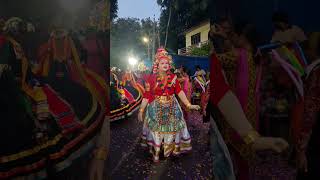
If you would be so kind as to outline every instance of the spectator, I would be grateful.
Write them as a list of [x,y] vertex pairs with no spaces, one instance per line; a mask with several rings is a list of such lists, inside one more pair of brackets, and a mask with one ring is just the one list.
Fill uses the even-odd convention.
[[274,25],[275,30],[273,34],[271,42],[274,43],[278,42],[283,43],[303,42],[307,39],[305,34],[301,28],[295,25],[291,25],[289,22],[289,19],[287,14],[281,12],[277,12],[273,14],[272,21]]
[[231,49],[232,48],[232,44],[230,38],[231,37],[232,37],[233,32],[233,28],[231,22],[226,18],[222,18],[216,21],[216,23],[212,22],[211,21],[212,24],[210,28],[209,35],[209,40],[211,41],[214,48],[214,51],[219,54],[227,51]]

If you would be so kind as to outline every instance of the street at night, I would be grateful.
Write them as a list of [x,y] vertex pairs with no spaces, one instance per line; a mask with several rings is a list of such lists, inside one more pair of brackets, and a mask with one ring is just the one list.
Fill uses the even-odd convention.
[[201,122],[202,118],[197,111],[191,114],[191,123],[188,123],[188,128],[190,132],[192,140],[192,150],[189,154],[185,154],[178,157],[170,157],[166,159],[160,157],[160,162],[155,164],[152,160],[152,157],[147,150],[140,145],[140,137],[142,130],[142,124],[138,122],[136,114],[126,119],[111,123],[111,137],[110,159],[108,165],[109,172],[112,179],[212,179],[212,158],[209,153],[208,124],[204,124]]

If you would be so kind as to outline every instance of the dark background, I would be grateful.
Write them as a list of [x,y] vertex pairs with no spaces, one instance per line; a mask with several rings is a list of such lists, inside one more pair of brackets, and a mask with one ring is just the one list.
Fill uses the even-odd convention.
[[320,1],[314,0],[309,0],[305,1],[299,0],[265,0],[261,1],[257,0],[213,0],[212,9],[212,16],[215,18],[227,13],[231,15],[231,16],[234,21],[243,21],[245,20],[255,24],[260,32],[268,39],[271,39],[272,31],[272,23],[271,19],[272,15],[275,11],[283,11],[288,13],[291,23],[299,26],[307,32],[318,31],[320,30],[320,24],[317,19],[317,12],[320,5]]
[[77,24],[87,20],[90,11],[95,3],[96,3],[100,0],[0,0],[0,17],[6,19],[14,16],[17,17],[23,18],[23,19],[35,24],[39,23],[44,26],[49,27],[52,23],[57,24],[61,24],[66,27],[73,25],[74,19],[77,16]]

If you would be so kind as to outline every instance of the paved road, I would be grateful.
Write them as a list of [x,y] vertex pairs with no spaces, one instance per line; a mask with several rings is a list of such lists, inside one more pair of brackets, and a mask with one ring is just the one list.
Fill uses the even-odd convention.
[[196,112],[190,115],[190,121],[188,121],[188,126],[192,139],[192,143],[193,149],[191,153],[174,158],[162,159],[160,163],[156,164],[152,163],[152,158],[148,151],[141,147],[139,141],[142,125],[137,120],[135,115],[127,119],[115,122],[111,124],[111,149],[107,168],[109,172],[111,179],[121,180],[122,179],[159,179],[163,180],[168,179],[213,179],[212,174],[212,158],[209,153],[208,138],[208,124],[201,124],[201,116]]

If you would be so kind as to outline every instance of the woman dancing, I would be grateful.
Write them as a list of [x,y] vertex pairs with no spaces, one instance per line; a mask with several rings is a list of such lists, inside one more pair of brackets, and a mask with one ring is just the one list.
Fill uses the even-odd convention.
[[153,155],[154,162],[159,162],[160,149],[163,143],[164,156],[168,157],[172,154],[177,155],[183,152],[191,151],[191,140],[181,108],[175,96],[175,93],[185,105],[191,110],[198,110],[201,108],[197,105],[191,105],[177,80],[177,76],[171,73],[172,58],[168,54],[166,50],[161,48],[157,51],[153,68],[153,74],[148,78],[143,99],[138,117],[139,121],[143,122],[143,113],[146,111],[144,122],[144,126],[143,139],[148,141],[148,145],[150,146],[150,150]]

